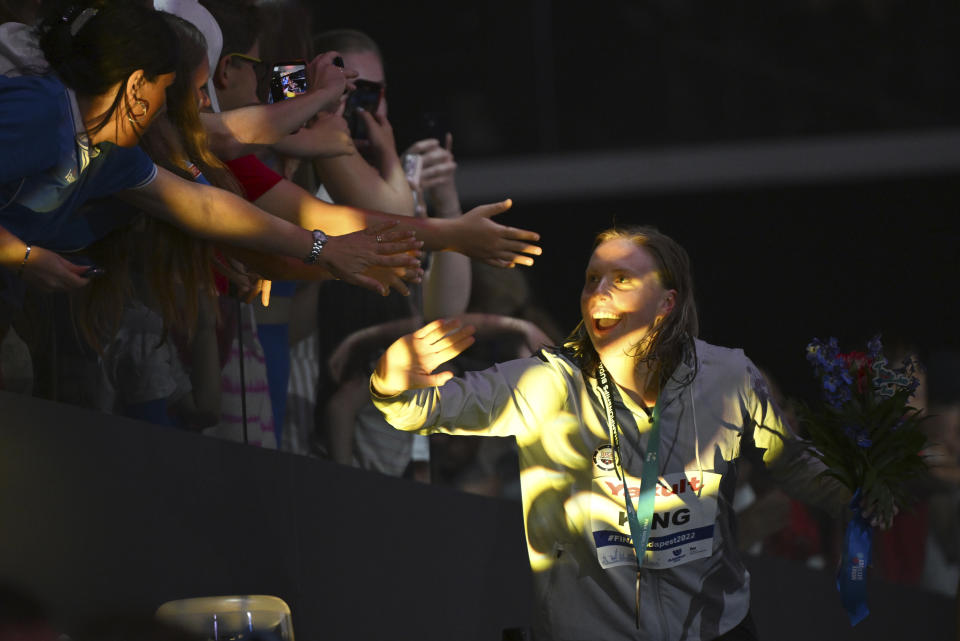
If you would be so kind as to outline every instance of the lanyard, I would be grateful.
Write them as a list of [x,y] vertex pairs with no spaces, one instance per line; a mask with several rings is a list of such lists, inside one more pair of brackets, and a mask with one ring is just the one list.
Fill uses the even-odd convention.
[[653,410],[652,419],[653,425],[651,429],[642,471],[640,491],[635,509],[628,486],[626,475],[623,470],[619,439],[619,426],[615,419],[609,383],[605,368],[601,362],[598,367],[598,379],[606,411],[608,428],[614,453],[614,461],[615,469],[624,486],[624,497],[631,536],[636,555],[638,572],[643,563],[645,550],[649,539],[655,500],[655,491],[659,478],[659,464],[658,459],[660,423],[660,407],[659,398]]
[[659,480],[659,460],[660,394],[654,408],[651,419],[652,423],[641,475],[641,484],[636,508],[634,508],[622,463],[619,441],[619,426],[615,419],[609,382],[605,368],[601,362],[598,366],[598,380],[605,406],[608,429],[614,451],[614,464],[618,477],[623,483],[624,497],[632,542],[635,550],[637,567],[636,588],[636,627],[640,629],[640,573],[651,530],[651,524],[655,501],[655,490]]

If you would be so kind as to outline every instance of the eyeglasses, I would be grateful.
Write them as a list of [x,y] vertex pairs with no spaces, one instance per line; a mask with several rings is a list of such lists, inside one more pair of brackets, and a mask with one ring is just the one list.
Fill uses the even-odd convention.
[[223,57],[235,57],[250,63],[253,68],[258,80],[263,78],[266,74],[269,65],[259,58],[239,53],[230,53]]

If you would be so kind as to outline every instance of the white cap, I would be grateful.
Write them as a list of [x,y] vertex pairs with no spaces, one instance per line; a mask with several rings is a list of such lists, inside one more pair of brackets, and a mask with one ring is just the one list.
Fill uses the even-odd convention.
[[207,53],[210,71],[210,75],[207,86],[213,112],[220,112],[216,91],[213,81],[213,76],[220,58],[223,45],[223,39],[222,32],[217,22],[206,8],[199,4],[198,0],[154,0],[155,9],[173,14],[193,24],[205,37],[207,44]]

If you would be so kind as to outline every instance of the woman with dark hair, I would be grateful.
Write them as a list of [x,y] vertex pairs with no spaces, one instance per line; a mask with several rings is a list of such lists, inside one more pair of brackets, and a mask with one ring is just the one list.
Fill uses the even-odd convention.
[[[53,252],[83,248],[130,216],[121,211],[115,220],[79,215],[80,206],[93,199],[113,195],[198,237],[261,252],[301,259],[309,265],[319,261],[326,237],[319,229],[312,232],[261,211],[233,194],[181,178],[157,166],[135,145],[164,105],[166,88],[174,81],[177,58],[174,35],[158,12],[120,0],[97,0],[52,9],[37,31],[11,22],[1,28],[0,75],[0,141],[7,152],[0,163],[0,267],[52,289],[73,289],[87,284],[88,267],[76,265]],[[376,264],[387,267],[407,266],[408,255],[387,255],[386,245],[377,249]],[[363,277],[355,265],[337,276],[379,289],[382,285]],[[328,92],[338,100],[346,82],[341,73]]]
[[842,510],[844,494],[814,480],[820,470],[803,455],[767,391],[763,377],[742,351],[713,346],[697,339],[697,319],[689,260],[682,246],[652,228],[611,229],[600,234],[588,265],[581,300],[582,321],[563,347],[541,351],[538,357],[513,361],[457,378],[433,370],[471,345],[473,329],[456,321],[437,321],[395,342],[381,358],[370,381],[374,401],[394,427],[410,431],[517,437],[526,534],[536,593],[535,628],[537,639],[755,639],[749,612],[749,576],[737,553],[733,495],[739,458],[755,456],[796,495]]

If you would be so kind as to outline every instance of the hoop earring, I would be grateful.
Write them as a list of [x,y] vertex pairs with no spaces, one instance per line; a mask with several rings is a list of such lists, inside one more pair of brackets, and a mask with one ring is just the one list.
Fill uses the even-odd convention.
[[[147,115],[150,106],[147,100],[137,97],[135,98],[134,107],[128,110],[127,118],[130,123],[138,127],[142,127],[143,125],[142,119]],[[139,109],[141,113],[135,113],[134,109]]]

